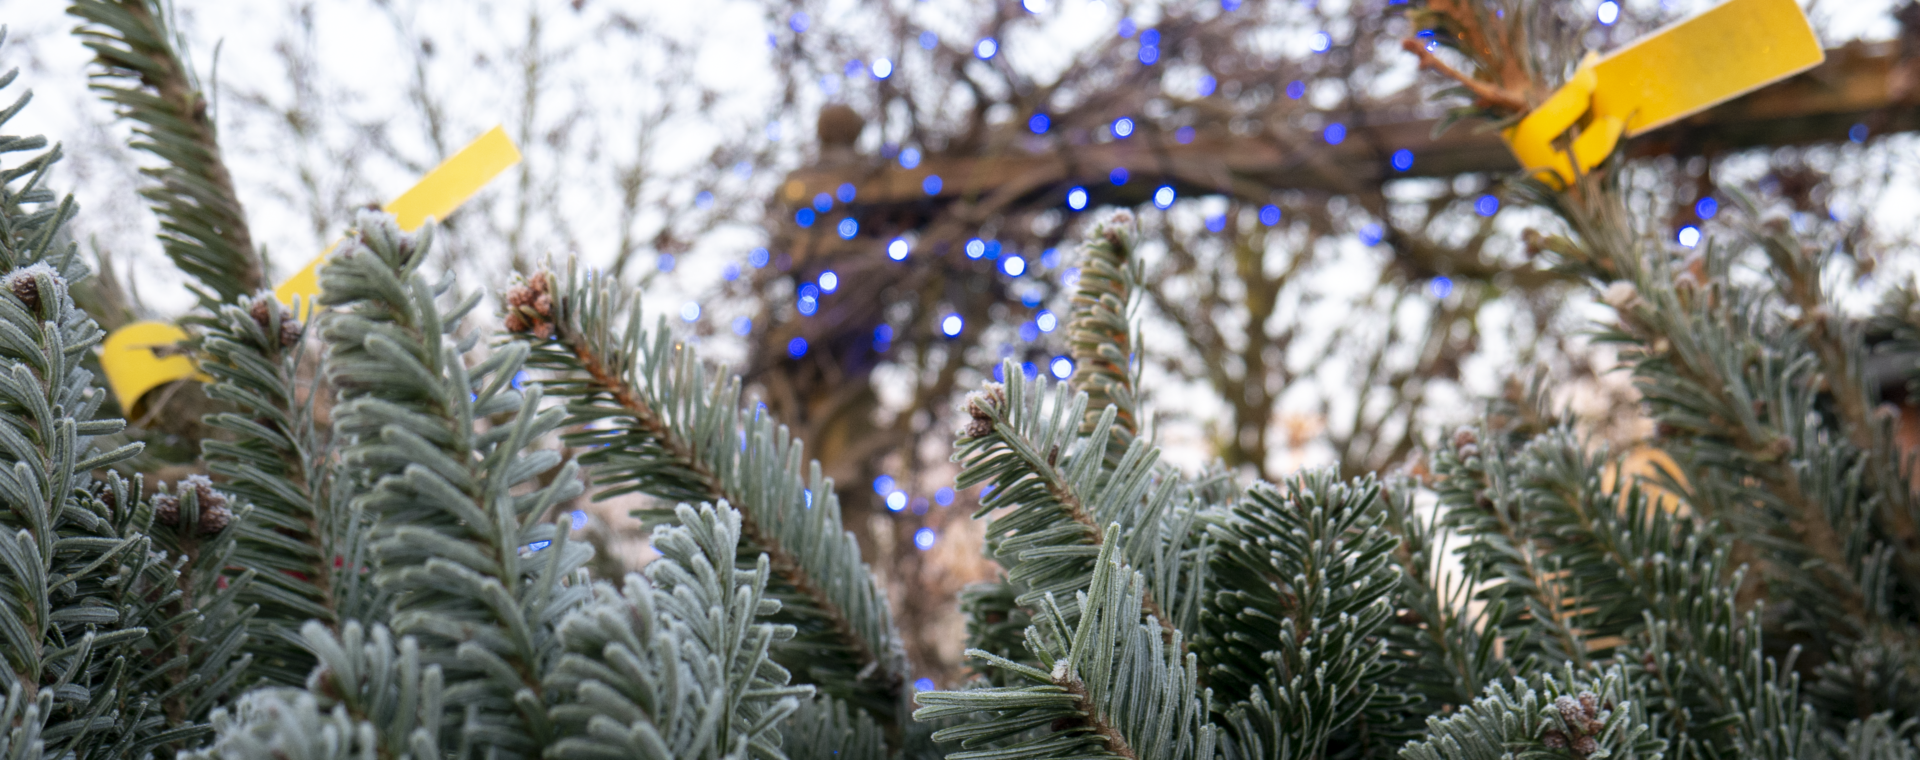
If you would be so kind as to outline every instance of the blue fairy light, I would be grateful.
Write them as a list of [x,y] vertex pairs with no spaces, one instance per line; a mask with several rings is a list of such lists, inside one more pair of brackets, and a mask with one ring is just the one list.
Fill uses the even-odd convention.
[[872,343],[873,350],[878,353],[884,353],[890,349],[890,345],[893,337],[893,329],[890,325],[882,324],[875,328]]
[[1439,276],[1432,279],[1429,284],[1429,290],[1436,298],[1443,299],[1447,298],[1453,290],[1454,285],[1451,279],[1445,276]]
[[1001,267],[1006,274],[1013,277],[1020,277],[1026,270],[1026,262],[1023,257],[1016,255],[1009,256],[1002,260]]
[[1055,356],[1049,364],[1049,371],[1056,379],[1065,380],[1072,375],[1075,367],[1072,359],[1066,356]]
[[1088,195],[1084,188],[1076,186],[1070,189],[1067,194],[1066,199],[1067,204],[1070,209],[1076,211],[1084,210],[1088,202]]
[[696,301],[687,301],[682,306],[679,313],[681,318],[685,321],[690,323],[698,320],[701,313],[701,307]]
[[879,58],[872,63],[870,70],[872,77],[877,80],[883,80],[888,78],[893,72],[893,64],[888,58]]
[[1129,137],[1135,130],[1135,123],[1130,117],[1122,117],[1117,119],[1112,123],[1111,130],[1115,137],[1123,139]]
[[976,45],[974,49],[975,55],[982,60],[990,60],[995,56],[999,48],[997,41],[990,37],[981,39]]
[[1059,253],[1057,248],[1047,248],[1042,253],[1038,264],[1043,268],[1052,268],[1057,266],[1059,262]]
[[722,275],[723,280],[731,282],[737,280],[741,274],[741,270],[739,264],[730,262],[723,269]]
[[918,37],[918,42],[923,49],[930,50],[937,46],[938,40],[937,35],[931,31],[923,31]]
[[850,240],[858,234],[858,223],[855,219],[848,217],[841,220],[837,226],[837,232],[841,238]]
[[824,213],[831,210],[834,202],[832,196],[827,193],[823,192],[815,196],[812,203],[813,207],[816,211]]
[[903,238],[895,238],[889,244],[886,250],[889,258],[895,261],[904,261],[907,257],[910,251],[910,244]]
[[830,293],[836,291],[839,283],[838,274],[831,270],[828,270],[821,273],[817,279],[818,285],[823,292]]
[[662,272],[672,272],[676,266],[677,260],[673,254],[667,253],[658,254],[656,261],[657,268]]
[[1041,332],[1050,333],[1058,328],[1058,317],[1050,311],[1046,310],[1042,310],[1035,317],[1034,323]]
[[898,157],[898,163],[904,169],[912,169],[917,167],[920,163],[922,156],[921,152],[916,148],[912,147],[908,147],[901,150]]
[[752,329],[752,321],[750,317],[744,315],[735,318],[732,322],[732,330],[736,335],[744,337],[750,333]]
[[1717,213],[1719,205],[1716,199],[1710,196],[1700,198],[1695,204],[1694,208],[1696,215],[1703,220],[1711,220]]
[[1226,224],[1226,219],[1225,215],[1208,216],[1205,220],[1205,226],[1210,232],[1219,233],[1223,232]]
[[1269,227],[1277,225],[1281,221],[1282,215],[1282,211],[1277,205],[1269,204],[1261,208],[1259,215],[1259,219],[1262,224]]
[[1163,210],[1169,208],[1174,202],[1176,198],[1176,191],[1169,185],[1162,185],[1157,189],[1153,195],[1153,202],[1156,207]]
[[954,491],[951,487],[944,486],[936,490],[933,498],[935,503],[943,507],[949,506],[953,503]]
[[1200,97],[1207,97],[1211,95],[1215,92],[1217,85],[1216,78],[1209,74],[1203,74],[1199,79],[1196,86],[1196,94]]
[[886,495],[885,500],[885,504],[890,511],[897,512],[903,511],[906,507],[909,500],[906,494],[901,491],[894,491]]
[[1479,215],[1485,217],[1490,217],[1496,214],[1500,206],[1500,202],[1498,198],[1491,194],[1485,194],[1476,199],[1474,206],[1475,212]]
[[920,678],[915,681],[913,685],[916,691],[934,691],[937,687],[935,683],[931,678]]
[[1117,31],[1120,37],[1127,38],[1132,38],[1137,29],[1136,22],[1130,18],[1124,18],[1119,23]]
[[1021,368],[1022,374],[1028,379],[1033,379],[1037,377],[1039,373],[1039,368],[1031,361],[1022,363]]
[[988,239],[984,245],[984,257],[989,260],[995,260],[999,259],[1002,249],[1002,245],[998,240]]
[[[914,543],[917,548],[924,551],[929,550],[935,545],[936,539],[935,531],[931,528],[927,527],[923,527],[916,530],[914,537]],[[919,682],[916,682],[916,688],[919,688]],[[929,681],[929,679],[919,679],[922,681]],[[929,689],[919,689],[924,691]]]
[[1148,46],[1158,46],[1160,43],[1160,32],[1156,29],[1148,29],[1140,32],[1140,44]]
[[1159,57],[1159,50],[1157,46],[1151,45],[1142,45],[1138,52],[1138,60],[1144,65],[1152,65],[1156,63]]
[[1363,243],[1369,246],[1377,245],[1382,241],[1384,233],[1381,225],[1370,223],[1362,226],[1358,232],[1359,236]]
[[1414,155],[1412,151],[1408,149],[1401,149],[1393,153],[1391,159],[1391,164],[1394,169],[1398,171],[1409,171],[1414,161]]
[[1174,135],[1176,143],[1184,145],[1192,143],[1196,135],[1196,131],[1194,127],[1190,126],[1183,126],[1176,129]]
[[841,203],[850,203],[855,199],[857,192],[856,186],[851,183],[843,183],[835,190],[835,196]]
[[940,176],[936,174],[932,174],[927,176],[923,181],[923,189],[927,195],[936,195],[940,193],[943,187],[943,182]]
[[1018,336],[1021,341],[1026,342],[1032,342],[1038,340],[1041,332],[1033,321],[1022,323],[1018,330]]
[[1603,0],[1596,9],[1596,19],[1600,24],[1611,26],[1618,21],[1621,9],[1619,4],[1613,0]]
[[1315,53],[1325,53],[1331,48],[1332,42],[1330,35],[1323,31],[1313,33],[1308,47]]
[[704,210],[709,208],[713,205],[714,197],[710,191],[702,191],[696,194],[694,201],[696,208]]
[[799,227],[808,228],[812,226],[816,218],[816,214],[814,210],[810,208],[801,208],[795,212],[795,222]]
[[798,12],[789,17],[788,25],[791,30],[797,34],[806,32],[810,24],[810,17],[805,12]]
[[751,177],[754,170],[753,165],[750,161],[742,160],[734,166],[733,171],[736,176],[742,179],[746,179]]
[[1033,134],[1044,134],[1050,129],[1050,119],[1048,115],[1043,113],[1034,113],[1028,121],[1028,127]]
[[585,511],[581,510],[574,510],[570,512],[570,526],[572,530],[582,530],[586,528],[589,523],[589,517]]
[[1347,133],[1347,129],[1342,123],[1336,122],[1326,127],[1323,132],[1323,138],[1329,145],[1339,145],[1346,139]]
[[1043,289],[1038,284],[1021,289],[1019,295],[1019,299],[1022,305],[1031,308],[1038,307],[1044,299],[1045,294]]
[[1117,186],[1126,184],[1130,177],[1130,172],[1124,167],[1117,167],[1110,172],[1109,178],[1111,183]]
[[808,341],[803,337],[795,337],[788,342],[787,347],[787,351],[790,357],[797,359],[802,357],[808,352]]
[[1867,125],[1863,123],[1855,123],[1848,131],[1849,141],[1856,143],[1864,143],[1869,136],[1869,129]]
[[1304,82],[1296,80],[1289,83],[1286,87],[1285,91],[1287,96],[1291,99],[1298,100],[1304,97],[1306,88]]
[[873,489],[876,494],[884,496],[889,493],[894,491],[896,486],[896,480],[889,475],[883,474],[875,478],[872,484]]
[[769,253],[767,249],[763,247],[756,247],[749,252],[748,259],[748,263],[755,268],[764,268],[769,262]]
[[964,325],[964,319],[959,315],[954,313],[950,313],[943,318],[940,324],[941,333],[949,338],[958,336],[962,332]]
[[985,242],[978,238],[972,238],[965,244],[964,249],[966,256],[970,259],[979,259],[984,255],[986,248]]
[[848,63],[844,69],[844,75],[850,77],[854,76],[865,70],[866,66],[860,59],[853,59]]

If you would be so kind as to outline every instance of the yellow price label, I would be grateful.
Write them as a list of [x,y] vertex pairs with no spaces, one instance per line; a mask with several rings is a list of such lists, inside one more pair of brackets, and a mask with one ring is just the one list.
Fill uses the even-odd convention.
[[[1589,171],[1609,156],[1619,139],[1655,129],[1810,68],[1824,61],[1824,52],[1797,0],[1731,0],[1642,38],[1608,56],[1584,60],[1573,78],[1504,135],[1520,163],[1538,176],[1571,183],[1578,172]],[[1563,151],[1552,143],[1578,122],[1582,133]]]
[[[505,170],[523,158],[503,128],[497,125],[436,167],[411,188],[383,207],[403,230],[411,232],[431,218],[444,218]],[[101,363],[109,386],[127,414],[142,395],[157,387],[178,380],[210,381],[184,352],[171,349],[189,337],[185,331],[171,323],[148,321],[126,325],[111,333],[102,345]],[[319,294],[318,267],[338,244],[338,240],[274,290],[276,299],[293,308],[298,298],[302,319],[310,313],[312,299]]]

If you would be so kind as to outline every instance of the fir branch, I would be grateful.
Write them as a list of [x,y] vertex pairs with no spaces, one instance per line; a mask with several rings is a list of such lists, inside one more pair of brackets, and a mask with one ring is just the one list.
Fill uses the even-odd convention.
[[340,308],[322,326],[328,349],[328,379],[340,392],[333,416],[343,464],[359,476],[334,487],[354,489],[353,508],[379,516],[369,539],[376,585],[394,595],[391,619],[394,632],[417,637],[447,673],[449,708],[468,712],[461,740],[481,742],[504,754],[534,754],[557,738],[542,695],[541,677],[559,647],[550,623],[586,598],[587,589],[563,584],[592,552],[542,518],[552,506],[579,493],[581,485],[570,462],[543,487],[519,489],[560,463],[558,453],[526,449],[562,422],[559,410],[540,411],[541,389],[511,386],[527,354],[524,345],[507,344],[470,368],[462,358],[478,337],[455,341],[449,335],[478,296],[443,311],[437,301],[447,288],[431,286],[418,271],[431,241],[431,227],[416,235],[402,233],[389,215],[363,211],[351,237],[321,270],[321,305]]
[[229,172],[220,154],[216,125],[206,97],[178,49],[180,45],[166,5],[160,0],[76,0],[68,12],[85,22],[74,31],[94,53],[97,72],[93,88],[119,109],[119,115],[139,123],[133,146],[162,160],[161,167],[141,169],[158,183],[141,191],[160,219],[162,247],[175,265],[206,289],[193,288],[204,306],[231,302],[268,285]]
[[1531,682],[1515,679],[1512,692],[1496,682],[1487,695],[1453,716],[1429,720],[1429,739],[1407,746],[1400,755],[1408,760],[1477,760],[1508,757],[1551,757],[1632,759],[1661,757],[1665,744],[1653,736],[1638,695],[1622,668],[1589,674],[1568,669]]
[[[447,691],[443,672],[412,636],[396,640],[384,625],[364,626],[357,621],[347,621],[335,631],[315,621],[304,626],[300,636],[319,664],[302,688],[265,688],[249,692],[232,707],[214,712],[215,740],[205,748],[185,756],[191,760],[263,760],[267,758],[305,758],[311,760],[349,760],[372,757],[414,760],[446,757],[441,741],[446,717]],[[472,746],[460,746],[459,756],[468,756]]]
[[1131,213],[1120,211],[1094,225],[1086,235],[1077,265],[1079,273],[1066,332],[1071,357],[1074,362],[1073,387],[1088,394],[1089,403],[1079,432],[1091,435],[1109,404],[1117,408],[1105,454],[1109,464],[1117,464],[1142,429],[1139,406],[1140,338],[1137,315],[1142,302],[1141,262],[1133,252],[1138,242]]
[[[89,275],[77,254],[77,245],[60,233],[76,211],[72,196],[60,197],[45,184],[53,166],[63,157],[59,146],[47,147],[46,137],[37,135],[21,136],[3,134],[6,124],[31,102],[32,92],[26,92],[10,104],[0,108],[0,159],[9,158],[7,154],[37,151],[15,165],[0,164],[0,271],[10,272],[37,262],[48,262],[68,283],[77,283]],[[17,67],[0,74],[0,91],[10,85],[19,75]],[[5,30],[0,28],[0,46],[6,42]]]
[[[801,679],[875,716],[896,740],[903,725],[907,678],[905,656],[883,592],[859,558],[858,547],[842,526],[838,499],[816,463],[802,471],[802,445],[766,414],[739,409],[739,379],[713,374],[661,325],[650,334],[641,328],[640,304],[625,287],[607,277],[548,271],[506,293],[508,330],[532,339],[532,365],[556,373],[549,387],[568,400],[569,423],[589,426],[567,437],[568,443],[593,449],[580,460],[592,468],[602,498],[639,490],[664,501],[727,502],[742,511],[742,560],[765,553],[770,561],[770,592],[785,605],[775,621],[796,626],[798,635],[775,649],[776,659]],[[671,519],[671,513],[644,513],[650,519]]]
[[982,713],[988,717],[934,733],[935,741],[960,741],[964,751],[948,754],[949,760],[1018,759],[1088,756],[1177,760],[1215,757],[1219,730],[1207,721],[1212,708],[1211,690],[1201,690],[1196,683],[1197,655],[1182,653],[1180,642],[1164,643],[1161,629],[1151,617],[1142,618],[1146,578],[1122,565],[1115,539],[1120,526],[1111,525],[1099,550],[1090,588],[1077,594],[1080,614],[1071,628],[1053,594],[1044,598],[1037,624],[1028,630],[1028,647],[1040,659],[1041,669],[974,650],[968,656],[1026,681],[1025,685],[921,693],[915,719],[931,720]]
[[1220,548],[1213,558],[1212,589],[1201,617],[1201,634],[1194,644],[1213,687],[1221,692],[1240,749],[1258,757],[1315,758],[1327,755],[1329,741],[1368,709],[1392,711],[1406,695],[1381,700],[1381,682],[1391,677],[1392,666],[1384,661],[1385,629],[1394,608],[1387,597],[1401,583],[1390,556],[1397,542],[1384,528],[1379,485],[1369,479],[1343,484],[1332,469],[1304,473],[1286,481],[1284,492],[1268,483],[1255,484],[1241,501],[1206,527]]
[[621,757],[655,760],[739,758],[785,759],[778,724],[812,694],[810,686],[787,687],[789,672],[768,658],[772,644],[795,634],[791,626],[757,622],[779,608],[778,602],[765,596],[770,567],[763,554],[754,570],[735,569],[742,522],[739,513],[723,505],[696,510],[684,504],[677,508],[678,525],[657,527],[652,543],[663,557],[646,568],[651,585],[630,574],[622,592],[600,583],[595,599],[569,615],[558,630],[566,649],[546,681],[561,698],[553,712],[565,735],[545,753],[556,760]]
[[[1168,570],[1148,576],[1157,583],[1142,593],[1143,610],[1161,625],[1166,642],[1185,639],[1179,631],[1198,616],[1196,595],[1181,593],[1179,579],[1201,585],[1195,574],[1205,570],[1191,565],[1195,552],[1184,550],[1194,511],[1174,508],[1179,482],[1156,469],[1159,451],[1136,437],[1113,467],[1107,467],[1107,450],[1119,410],[1110,404],[1087,434],[1077,434],[1090,397],[1059,383],[1050,395],[1046,378],[1027,379],[1010,362],[1005,366],[1007,382],[970,395],[964,404],[971,420],[956,442],[953,459],[962,465],[955,486],[962,489],[991,484],[974,519],[1005,509],[987,524],[987,549],[1009,571],[1008,580],[1022,590],[1016,601],[1031,610],[1049,593],[1066,598],[1092,584],[1094,548],[1110,538],[1103,526],[1120,524],[1119,551],[1129,566]],[[1076,602],[1062,605],[1069,624],[1078,614]],[[1189,572],[1172,572],[1185,562]]]
[[259,609],[253,620],[258,676],[288,687],[302,683],[316,662],[301,642],[300,629],[311,619],[333,628],[344,619],[339,608],[343,600],[355,608],[359,564],[349,569],[344,561],[358,525],[345,510],[327,510],[325,455],[313,422],[313,358],[303,348],[304,327],[267,293],[221,305],[213,315],[193,319],[202,369],[215,379],[207,388],[208,397],[229,403],[236,411],[208,415],[207,425],[231,433],[231,440],[204,439],[201,447],[210,472],[221,479],[221,488],[248,501],[252,517],[237,527],[232,563],[255,574],[240,600]]

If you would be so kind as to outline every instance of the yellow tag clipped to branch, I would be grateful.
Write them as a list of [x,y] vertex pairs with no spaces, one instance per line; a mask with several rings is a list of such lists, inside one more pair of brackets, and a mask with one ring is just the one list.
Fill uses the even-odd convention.
[[[501,126],[496,126],[443,162],[406,192],[383,207],[404,231],[414,231],[430,218],[444,218],[507,168],[521,161],[521,154]],[[189,379],[207,383],[212,379],[199,371],[187,353],[172,349],[190,336],[172,323],[149,321],[125,325],[108,336],[102,346],[101,362],[108,384],[124,410],[129,412],[142,395],[168,382]],[[292,308],[298,298],[303,312],[310,312],[312,299],[319,294],[317,271],[324,258],[338,245],[337,241],[274,290],[276,299]]]
[[[1588,55],[1570,81],[1504,134],[1519,163],[1545,181],[1557,179],[1562,187],[1606,159],[1623,135],[1630,137],[1655,129],[1810,68],[1824,61],[1824,52],[1797,0],[1731,0],[1643,38],[1602,58]],[[1581,132],[1564,151],[1552,143],[1577,123]]]

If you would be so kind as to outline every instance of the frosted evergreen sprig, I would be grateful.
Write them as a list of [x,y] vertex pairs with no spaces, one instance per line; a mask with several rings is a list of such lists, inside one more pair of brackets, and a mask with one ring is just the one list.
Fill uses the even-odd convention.
[[[639,302],[630,289],[611,278],[571,270],[541,272],[507,293],[507,326],[533,348],[530,364],[554,373],[545,386],[567,400],[568,424],[586,427],[566,436],[569,444],[590,449],[579,460],[591,468],[600,498],[637,491],[667,502],[727,502],[742,513],[742,560],[766,554],[770,562],[769,594],[783,604],[775,621],[796,627],[796,637],[775,647],[775,658],[799,679],[874,715],[895,737],[905,722],[907,663],[884,593],[860,558],[858,546],[842,524],[838,498],[816,462],[807,465],[801,443],[761,409],[741,410],[739,378],[710,370],[662,324],[645,331]],[[657,510],[640,514],[651,521],[675,519],[673,512]]]
[[393,596],[389,624],[397,634],[417,637],[431,661],[445,668],[449,709],[466,712],[461,737],[507,755],[534,754],[557,739],[540,678],[560,649],[551,624],[587,597],[585,587],[565,583],[592,553],[590,547],[567,543],[565,532],[542,519],[553,506],[581,491],[573,463],[560,466],[558,453],[529,448],[563,421],[559,409],[542,411],[538,386],[521,391],[512,384],[528,352],[522,343],[501,346],[469,367],[464,358],[480,336],[455,339],[452,333],[478,296],[439,306],[449,284],[431,285],[418,270],[431,242],[431,226],[416,235],[402,233],[388,214],[363,211],[351,236],[320,270],[321,305],[335,307],[321,328],[328,345],[328,379],[340,393],[332,413],[342,461],[356,476],[333,484],[353,492],[352,508],[376,516],[369,541],[376,585]]
[[124,117],[138,123],[132,146],[161,160],[161,166],[140,170],[157,182],[141,190],[160,222],[162,247],[176,266],[196,279],[200,286],[188,285],[208,307],[231,302],[268,285],[229,171],[220,154],[215,120],[208,99],[178,49],[182,46],[172,23],[171,6],[159,0],[76,0],[67,12],[85,22],[74,31],[92,52],[98,71],[91,86]]
[[764,594],[770,573],[765,554],[751,571],[735,567],[741,532],[741,515],[724,505],[695,509],[684,504],[677,507],[677,525],[656,527],[652,544],[663,557],[647,567],[648,582],[630,574],[622,590],[598,583],[594,599],[568,615],[558,628],[566,649],[546,681],[560,701],[552,711],[565,736],[546,751],[555,760],[624,757],[658,760],[726,758],[785,759],[779,725],[814,692],[809,686],[788,686],[789,673],[770,658],[771,645],[794,634],[792,626],[761,622],[780,606]]
[[1624,670],[1618,667],[1598,672],[1584,672],[1566,668],[1530,681],[1515,679],[1511,689],[1499,682],[1490,686],[1487,695],[1452,716],[1429,720],[1429,739],[1408,745],[1400,754],[1407,760],[1495,760],[1499,758],[1607,758],[1618,760],[1661,757],[1666,744],[1653,736],[1638,696]]
[[1197,686],[1198,657],[1184,651],[1181,640],[1164,641],[1165,630],[1143,611],[1145,578],[1122,564],[1115,537],[1119,526],[1111,525],[1098,552],[1090,588],[1077,594],[1080,614],[1071,626],[1053,594],[1044,598],[1036,625],[1028,630],[1028,647],[1040,661],[1038,668],[976,650],[968,652],[972,659],[1016,677],[1021,685],[920,693],[916,719],[931,720],[982,713],[988,717],[934,733],[935,741],[960,741],[963,751],[948,754],[949,760],[1098,757],[1189,759],[1216,757],[1220,741],[1219,730],[1209,722],[1213,693]]
[[[8,154],[38,151],[13,164],[0,163],[0,271],[9,272],[37,262],[48,262],[69,284],[87,277],[87,270],[76,254],[77,244],[59,234],[76,211],[72,196],[61,197],[45,184],[52,168],[63,156],[59,145],[49,147],[45,136],[3,134],[6,124],[24,109],[31,99],[31,91],[22,94],[10,104],[0,106],[0,159],[12,159]],[[0,91],[12,84],[19,74],[17,67],[0,74]],[[0,45],[6,42],[5,29],[0,29]]]
[[1090,396],[1086,415],[1081,421],[1081,434],[1091,434],[1099,424],[1099,416],[1111,404],[1116,410],[1105,455],[1110,463],[1117,463],[1142,428],[1139,405],[1140,339],[1138,311],[1141,307],[1142,263],[1133,253],[1138,241],[1132,214],[1121,210],[1097,223],[1087,232],[1076,265],[1079,272],[1066,333],[1070,354],[1075,362],[1072,385]]
[[1109,405],[1087,435],[1079,432],[1090,396],[1041,378],[1028,379],[1010,363],[1005,367],[1007,382],[969,395],[964,406],[970,420],[957,439],[953,459],[961,464],[956,488],[991,485],[974,519],[1002,510],[987,525],[986,550],[1009,571],[1008,579],[1019,590],[1018,603],[1033,609],[1049,593],[1061,598],[1068,623],[1079,615],[1075,593],[1091,586],[1094,559],[1110,525],[1121,525],[1116,549],[1127,566],[1153,568],[1142,603],[1171,639],[1198,615],[1198,595],[1184,592],[1187,585],[1204,587],[1195,553],[1186,547],[1198,511],[1178,502],[1180,482],[1157,469],[1159,450],[1138,437],[1110,468],[1104,445],[1117,418],[1118,408]]
[[331,509],[325,487],[330,465],[313,417],[315,360],[303,347],[306,329],[288,310],[263,293],[219,306],[213,314],[192,319],[202,371],[213,377],[206,395],[231,405],[235,411],[209,414],[205,423],[230,434],[227,440],[209,439],[202,442],[203,456],[220,487],[251,504],[253,517],[238,528],[232,563],[255,573],[240,602],[260,607],[253,620],[256,675],[289,687],[303,682],[315,663],[301,642],[300,630],[311,619],[330,626],[368,611],[359,571],[364,564],[354,546],[363,528],[349,510]]
[[1258,482],[1242,500],[1207,525],[1215,540],[1210,589],[1194,648],[1207,670],[1209,683],[1222,697],[1240,749],[1253,756],[1315,758],[1327,754],[1330,741],[1369,709],[1389,713],[1410,700],[1411,695],[1381,694],[1393,667],[1383,658],[1387,642],[1383,634],[1395,607],[1389,597],[1401,583],[1390,556],[1398,542],[1382,525],[1385,515],[1378,483],[1368,479],[1342,483],[1332,469],[1301,473],[1280,487]]

